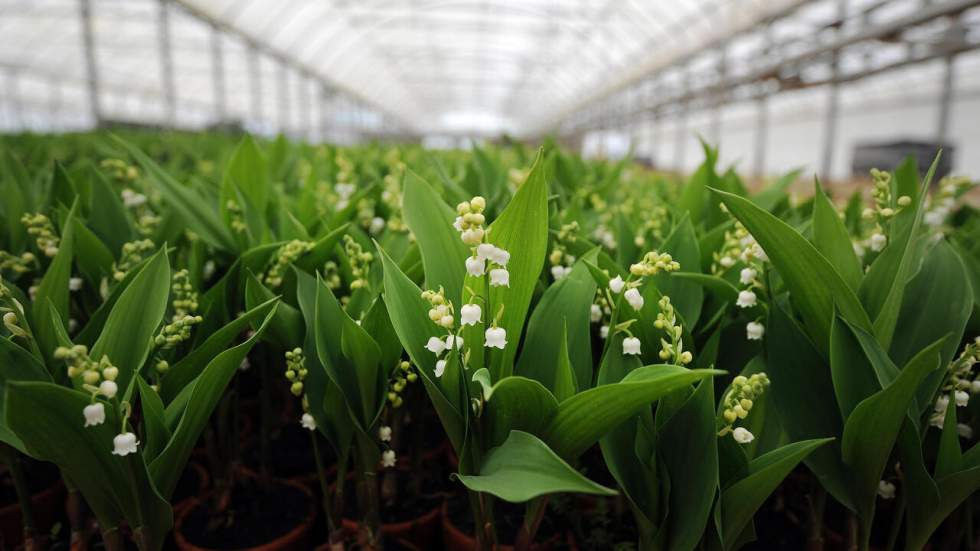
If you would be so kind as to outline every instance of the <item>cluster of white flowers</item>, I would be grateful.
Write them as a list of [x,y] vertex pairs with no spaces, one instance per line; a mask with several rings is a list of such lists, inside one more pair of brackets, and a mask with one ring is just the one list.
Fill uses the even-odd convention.
[[957,199],[965,189],[972,187],[973,183],[966,177],[947,176],[940,180],[937,193],[929,198],[929,203],[923,218],[924,223],[933,228],[939,229],[953,212]]
[[733,267],[740,261],[748,266],[752,266],[769,260],[767,255],[755,239],[741,223],[736,221],[733,229],[725,232],[724,242],[720,250],[713,253],[713,263],[711,268],[712,274],[720,276]]
[[26,227],[27,233],[33,237],[38,248],[46,257],[54,257],[57,253],[59,249],[60,239],[55,232],[53,224],[49,217],[41,213],[26,213],[22,216],[21,221]]
[[[966,345],[960,355],[949,364],[945,378],[940,388],[940,393],[934,405],[934,411],[930,419],[930,424],[939,428],[943,428],[945,421],[946,413],[950,403],[950,393],[956,407],[967,407],[971,394],[980,394],[980,377],[973,369],[980,359],[980,336]],[[966,438],[972,437],[972,429],[964,424],[964,428],[958,428],[959,434],[967,434]]]
[[484,198],[480,196],[475,196],[469,201],[461,202],[457,207],[457,216],[453,225],[456,230],[460,232],[462,241],[468,245],[476,246],[483,242],[486,233],[483,227],[485,221],[485,217],[483,213],[486,207],[486,202]]
[[121,197],[126,208],[134,209],[146,204],[147,200],[146,196],[129,188],[124,188],[121,192]]
[[569,274],[576,259],[576,257],[568,252],[567,246],[576,242],[579,226],[577,222],[571,222],[562,226],[559,230],[556,237],[553,248],[548,258],[551,265],[550,269],[552,276],[556,281],[561,279]]
[[737,442],[743,444],[749,443],[754,439],[754,435],[746,428],[733,426],[737,421],[745,419],[753,407],[755,402],[761,397],[770,384],[768,377],[763,371],[747,377],[741,375],[734,378],[731,386],[724,396],[722,416],[725,426],[719,431],[718,435],[723,436],[730,433]]
[[680,365],[686,365],[693,361],[693,356],[691,352],[683,349],[683,329],[677,322],[676,313],[669,296],[665,295],[658,302],[659,310],[654,326],[666,334],[667,339],[661,338],[661,349],[658,355],[662,361],[670,361]]

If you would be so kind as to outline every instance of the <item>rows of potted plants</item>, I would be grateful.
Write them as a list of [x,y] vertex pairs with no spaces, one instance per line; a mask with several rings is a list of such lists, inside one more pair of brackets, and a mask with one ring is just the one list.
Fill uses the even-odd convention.
[[962,199],[973,185],[963,178],[934,179],[910,160],[890,172],[873,171],[868,187],[836,205],[818,181],[801,198],[790,192],[796,172],[753,191],[705,145],[705,162],[688,178],[659,174],[622,162],[588,161],[546,144],[536,151],[518,144],[435,153],[412,145],[327,146],[206,134],[96,134],[8,137],[0,140],[0,306],[4,322],[0,344],[0,432],[11,513],[2,538],[33,548],[326,549],[606,549],[617,545],[659,550],[764,548],[953,549],[976,545],[974,495],[980,486],[980,448],[970,445],[976,411],[980,267],[979,217]]

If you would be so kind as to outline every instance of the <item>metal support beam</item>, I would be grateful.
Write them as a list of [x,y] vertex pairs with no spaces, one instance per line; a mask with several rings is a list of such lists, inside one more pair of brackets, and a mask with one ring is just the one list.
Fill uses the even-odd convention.
[[305,139],[313,143],[313,137],[314,125],[312,124],[314,107],[309,88],[310,83],[307,75],[300,73],[298,81],[299,89],[299,93],[301,128]]
[[246,53],[246,61],[248,66],[250,86],[250,107],[251,115],[257,122],[263,120],[262,81],[260,62],[260,53],[253,43],[249,43]]
[[760,178],[764,177],[766,172],[766,154],[768,135],[768,94],[761,94],[756,101],[757,112],[755,134],[754,157],[754,174]]
[[[684,171],[687,139],[687,120],[690,109],[690,100],[685,100],[680,107],[681,111],[678,119],[676,133],[677,131],[677,143],[675,149],[675,166],[677,171]],[[683,83],[685,94],[689,91],[691,85],[689,72],[685,71],[684,79]]]
[[954,71],[954,56],[950,55],[945,58],[942,88],[939,105],[936,141],[937,145],[941,147],[945,145],[948,137],[948,132],[950,120],[954,89],[955,76]]
[[328,107],[328,102],[330,101],[331,97],[330,91],[326,85],[321,84],[318,89],[320,97],[319,99],[320,109],[319,119],[320,127],[320,137],[321,141],[328,141],[328,134],[330,129],[330,125],[329,121],[330,111]]
[[[839,118],[840,88],[839,78],[840,74],[840,50],[835,49],[831,53],[831,69],[833,82],[829,86],[827,107],[824,125],[824,138],[821,169],[820,176],[826,181],[830,181],[834,157],[834,151],[836,144]],[[846,16],[847,0],[838,0],[837,9],[837,20],[843,22]],[[840,26],[836,32],[840,34]]]
[[716,86],[713,101],[713,107],[710,131],[710,138],[712,145],[716,147],[720,146],[722,127],[722,113],[723,107],[726,101],[727,83],[727,43],[723,43],[719,48],[717,72],[718,72],[718,82]]
[[176,126],[176,94],[174,68],[171,45],[170,18],[170,0],[158,0],[159,8],[158,31],[158,43],[161,67],[161,77],[165,106],[165,125]]
[[89,105],[92,119],[95,126],[101,126],[103,119],[100,98],[100,81],[95,46],[94,28],[92,18],[91,4],[90,0],[79,0],[83,44],[82,45],[86,68]]
[[214,100],[217,122],[222,123],[226,120],[227,114],[224,69],[224,62],[222,46],[222,37],[220,28],[212,23],[211,28],[211,42],[210,40],[211,52],[212,78],[214,89]]
[[288,134],[291,124],[290,118],[289,77],[289,73],[288,68],[284,60],[278,58],[278,80],[279,84],[278,95],[278,121],[281,133]]

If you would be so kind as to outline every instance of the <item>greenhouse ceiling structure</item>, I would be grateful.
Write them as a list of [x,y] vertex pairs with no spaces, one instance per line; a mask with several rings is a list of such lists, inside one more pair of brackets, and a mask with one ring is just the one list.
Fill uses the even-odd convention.
[[[345,0],[0,0],[0,126],[5,130],[73,130],[117,122],[190,129],[230,125],[263,134],[283,133],[308,139],[348,142],[380,137],[453,140],[507,135],[535,139],[552,133],[569,143],[603,153],[624,140],[636,153],[666,167],[685,168],[697,163],[695,128],[704,132],[703,139],[723,145],[722,157],[760,175],[800,164],[827,174],[843,174],[848,150],[858,140],[900,134],[911,138],[980,143],[978,130],[961,121],[980,116],[980,0]],[[801,139],[816,143],[818,158],[793,156]],[[980,174],[968,160],[958,166]]]

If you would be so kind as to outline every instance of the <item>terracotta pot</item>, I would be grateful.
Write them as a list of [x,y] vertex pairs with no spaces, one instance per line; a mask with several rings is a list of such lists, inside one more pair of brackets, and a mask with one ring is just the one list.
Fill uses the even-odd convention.
[[[32,495],[31,500],[37,536],[44,536],[54,524],[63,509],[65,497],[65,489],[63,483],[60,479],[48,487]],[[5,545],[12,547],[23,542],[23,522],[19,503],[15,502],[0,508],[0,534]]]
[[[384,538],[389,538],[413,544],[422,549],[430,549],[434,547],[438,539],[438,530],[441,512],[441,506],[433,509],[414,519],[408,521],[391,523],[383,523],[381,529]],[[359,522],[344,517],[342,524],[345,532],[355,536],[359,527]]]
[[[385,545],[385,551],[421,551],[429,548],[420,547],[406,541],[398,539],[386,539],[384,543]],[[315,548],[315,551],[332,551],[329,543],[324,543]]]
[[199,463],[192,461],[187,463],[187,468],[192,470],[196,473],[198,480],[196,495],[189,496],[176,503],[173,504],[174,514],[175,519],[179,515],[181,511],[194,503],[196,499],[203,495],[208,491],[211,482],[210,475],[205,467]]
[[[448,507],[449,501],[443,504],[441,517],[444,547],[445,551],[472,551],[477,549],[477,543],[476,538],[463,532],[457,527],[453,523],[450,517]],[[541,542],[533,543],[530,548],[533,551],[549,551],[555,547],[561,540],[557,534]],[[494,547],[498,551],[514,551],[513,545],[498,545]]]
[[[241,549],[240,551],[298,551],[310,549],[311,543],[311,534],[316,515],[315,501],[311,492],[305,485],[289,480],[278,480],[283,484],[295,488],[307,496],[308,509],[305,516],[298,525],[284,535],[278,537],[272,541],[248,548]],[[208,507],[210,494],[206,494],[200,498],[192,499],[190,503],[180,511],[175,520],[174,537],[177,547],[183,551],[225,551],[222,549],[199,547],[187,540],[182,530],[184,522],[192,511],[201,506]]]

